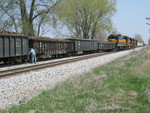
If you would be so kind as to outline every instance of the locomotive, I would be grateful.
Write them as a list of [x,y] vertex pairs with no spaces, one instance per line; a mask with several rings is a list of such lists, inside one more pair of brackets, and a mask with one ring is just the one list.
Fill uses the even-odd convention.
[[44,37],[29,36],[25,36],[20,34],[13,33],[10,33],[6,34],[0,34],[0,62],[2,61],[5,63],[14,63],[19,61],[22,62],[27,61],[29,48],[33,48],[36,50],[37,56],[37,57],[41,57],[43,55],[54,57],[67,56],[75,55],[76,54],[80,52],[85,53],[83,54],[98,52],[98,51],[117,50],[128,49],[133,48],[137,46],[137,41],[127,36],[117,34],[111,35],[108,38],[108,42],[99,42],[98,40],[80,39],[55,39]]
[[114,42],[116,44],[116,48],[114,49],[120,49],[118,50],[124,49],[128,49],[133,48],[137,46],[137,40],[134,39],[127,36],[123,36],[119,34],[115,35],[117,34],[113,35],[110,35],[108,38],[109,43],[110,42]]

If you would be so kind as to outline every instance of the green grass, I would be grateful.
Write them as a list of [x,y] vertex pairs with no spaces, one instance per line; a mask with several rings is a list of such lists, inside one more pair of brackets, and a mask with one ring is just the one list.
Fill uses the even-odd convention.
[[150,111],[150,52],[144,50],[140,52],[135,52],[132,54],[123,58],[118,59],[118,60],[101,67],[95,69],[91,72],[87,74],[81,76],[75,77],[67,81],[51,90],[42,92],[39,96],[34,98],[28,102],[19,106],[14,106],[10,108],[0,112],[5,113],[149,113]]
[[0,61],[0,64],[4,64],[4,62],[2,61]]

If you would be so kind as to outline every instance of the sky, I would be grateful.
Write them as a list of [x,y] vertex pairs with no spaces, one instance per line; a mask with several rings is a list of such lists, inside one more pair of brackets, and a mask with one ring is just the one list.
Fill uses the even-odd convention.
[[150,38],[150,25],[145,24],[147,23],[150,23],[150,20],[145,19],[145,18],[150,17],[150,0],[117,0],[117,6],[116,4],[117,11],[115,15],[114,14],[113,19],[112,17],[113,23],[118,32],[124,35],[126,35],[134,38],[135,34],[140,34],[142,37],[145,43],[148,43],[148,39]]

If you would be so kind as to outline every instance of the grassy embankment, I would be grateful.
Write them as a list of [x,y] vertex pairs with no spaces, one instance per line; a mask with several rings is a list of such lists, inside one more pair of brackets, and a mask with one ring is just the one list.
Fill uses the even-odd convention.
[[112,112],[117,113],[150,113],[150,51],[144,51],[139,52],[135,52],[130,55],[108,64],[102,67],[97,68],[90,73],[80,76],[71,79],[49,91],[45,91],[41,93],[42,94],[35,98],[25,104],[18,106],[14,106],[9,109],[4,111],[0,111],[3,113],[7,112],[14,113],[53,113],[51,112],[58,113],[108,113]]

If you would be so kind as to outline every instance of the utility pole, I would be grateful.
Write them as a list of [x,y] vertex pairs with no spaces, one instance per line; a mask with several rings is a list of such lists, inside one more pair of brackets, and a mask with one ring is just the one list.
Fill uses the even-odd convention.
[[[149,37],[148,44],[150,47],[150,39]],[[150,17],[148,17],[144,19],[150,20]],[[148,25],[150,25],[150,23],[145,23]],[[149,31],[150,31],[150,30],[149,29]]]

